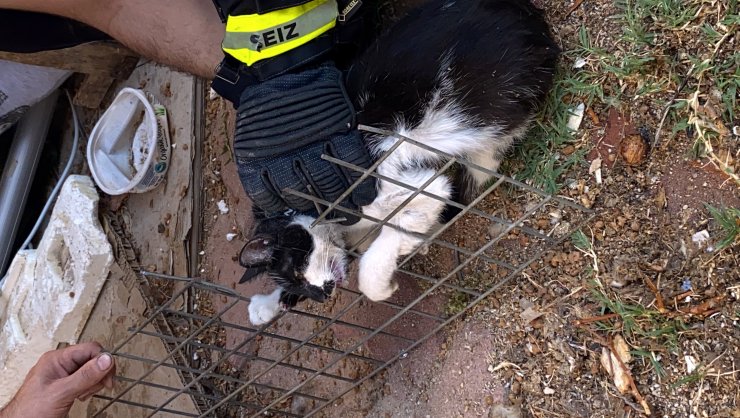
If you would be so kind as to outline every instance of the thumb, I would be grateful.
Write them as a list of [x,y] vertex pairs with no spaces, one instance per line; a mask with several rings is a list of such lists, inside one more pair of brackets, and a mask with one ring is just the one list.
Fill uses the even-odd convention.
[[105,380],[113,368],[114,364],[112,357],[109,353],[102,353],[86,363],[72,375],[58,381],[63,388],[64,398],[73,399],[98,391],[93,389],[101,388],[100,384]]

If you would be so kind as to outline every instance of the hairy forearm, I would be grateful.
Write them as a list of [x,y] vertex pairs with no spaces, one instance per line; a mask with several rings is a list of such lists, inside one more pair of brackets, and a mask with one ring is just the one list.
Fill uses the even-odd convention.
[[216,66],[222,57],[220,46],[224,30],[211,0],[110,0],[106,1],[94,0],[0,0],[0,8],[24,10],[55,14],[80,21],[96,28],[108,34],[126,46],[145,57],[206,78],[212,78]]
[[15,400],[16,399],[12,399],[6,406],[0,409],[0,418],[13,418],[20,417]]

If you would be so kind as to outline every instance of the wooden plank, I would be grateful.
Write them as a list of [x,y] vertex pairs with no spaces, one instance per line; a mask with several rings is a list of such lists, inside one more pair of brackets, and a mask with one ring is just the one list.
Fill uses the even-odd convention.
[[113,80],[110,76],[98,74],[87,74],[78,89],[73,100],[75,105],[91,109],[95,109],[99,108],[101,103],[105,96],[113,81]]
[[69,48],[26,54],[0,51],[0,59],[34,65],[63,69],[83,73],[118,79],[127,79],[135,68],[138,61],[138,56],[128,49],[115,42],[109,41],[98,41],[84,44]]

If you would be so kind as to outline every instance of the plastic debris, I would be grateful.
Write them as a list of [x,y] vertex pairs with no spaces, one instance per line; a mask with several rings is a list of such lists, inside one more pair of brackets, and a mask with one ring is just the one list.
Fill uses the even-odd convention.
[[704,245],[705,241],[706,243],[710,237],[709,232],[706,230],[702,230],[697,232],[692,236],[692,242],[696,244],[696,245],[700,247]]
[[229,213],[229,209],[225,201],[223,199],[219,201],[218,200],[217,205],[219,210],[221,214],[227,214]]
[[600,158],[595,158],[591,163],[589,170],[589,174],[593,174],[595,177],[597,185],[598,184],[602,184],[602,171],[601,167],[602,163],[602,159]]
[[691,374],[692,373],[696,370],[698,366],[698,362],[693,356],[687,355],[684,358],[686,363],[687,373]]
[[579,128],[583,119],[584,114],[585,110],[585,103],[580,103],[574,108],[569,111],[570,115],[568,120],[567,127],[571,132],[576,132]]

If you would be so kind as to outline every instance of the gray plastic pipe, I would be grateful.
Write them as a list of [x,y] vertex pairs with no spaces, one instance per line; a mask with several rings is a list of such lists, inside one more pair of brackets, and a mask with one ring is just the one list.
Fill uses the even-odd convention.
[[4,276],[7,267],[13,255],[13,245],[36,171],[37,166],[47,135],[57,101],[59,91],[55,91],[46,98],[30,108],[18,123],[8,157],[0,181],[0,277]]

